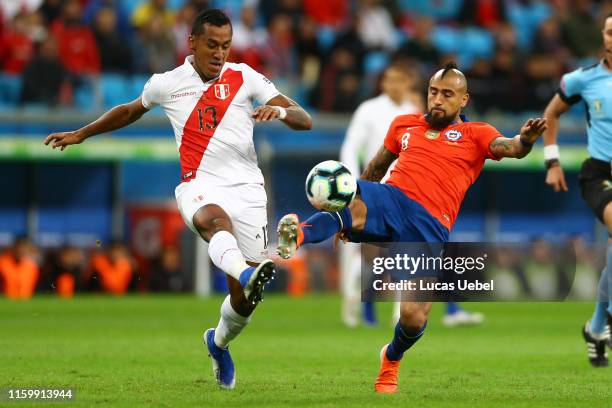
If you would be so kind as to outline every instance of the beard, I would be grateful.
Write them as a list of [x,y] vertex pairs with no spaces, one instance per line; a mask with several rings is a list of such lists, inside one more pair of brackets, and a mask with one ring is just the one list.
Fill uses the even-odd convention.
[[426,122],[434,129],[442,129],[448,127],[455,119],[457,115],[456,114],[440,116],[434,116],[431,109],[425,117]]

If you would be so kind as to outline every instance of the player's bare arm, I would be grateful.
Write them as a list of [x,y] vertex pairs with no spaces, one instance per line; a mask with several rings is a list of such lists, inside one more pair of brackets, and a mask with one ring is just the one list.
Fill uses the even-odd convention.
[[55,133],[48,135],[44,141],[45,145],[51,144],[52,148],[59,148],[63,151],[68,145],[79,144],[89,137],[108,132],[124,127],[134,122],[144,115],[148,111],[143,105],[140,97],[129,103],[123,104],[116,106],[105,113],[93,122],[75,131]]
[[494,155],[499,158],[507,157],[520,159],[526,156],[531,150],[533,145],[544,131],[547,129],[547,120],[544,118],[538,118],[536,119],[528,119],[522,127],[519,134],[513,138],[499,137],[491,142],[490,148]]
[[398,156],[391,152],[384,146],[382,146],[374,157],[369,163],[360,178],[369,181],[379,182],[385,175],[390,165],[396,160]]
[[[548,126],[547,130],[543,133],[543,138],[545,149],[550,149],[552,156],[550,157],[558,156],[557,138],[560,116],[570,108],[570,105],[564,102],[558,94],[555,94],[545,109],[544,116],[547,120]],[[546,179],[546,184],[552,187],[555,192],[563,191],[567,192],[568,188],[561,164],[558,158],[551,158],[546,161],[547,170]]]
[[312,127],[312,120],[309,114],[300,106],[295,101],[282,94],[280,94],[271,99],[264,105],[257,107],[251,116],[258,122],[263,122],[278,119],[282,120],[287,126],[294,130],[310,130]]

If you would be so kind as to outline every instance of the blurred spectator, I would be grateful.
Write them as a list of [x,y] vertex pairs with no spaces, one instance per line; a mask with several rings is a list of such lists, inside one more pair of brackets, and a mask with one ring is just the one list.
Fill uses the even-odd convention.
[[561,293],[559,289],[562,284],[559,278],[558,267],[555,263],[555,259],[552,254],[552,245],[543,239],[538,239],[532,242],[531,249],[531,256],[524,265],[524,269],[530,292],[535,299],[546,300],[554,299]]
[[171,29],[165,25],[161,16],[157,15],[151,18],[138,34],[138,39],[135,50],[135,64],[138,72],[153,73],[161,73],[176,68],[176,62],[175,40]]
[[56,37],[58,42],[60,58],[65,66],[71,73],[80,75],[87,74],[96,74],[100,72],[100,57],[94,36],[90,28],[83,24],[81,20],[81,6],[79,0],[66,0],[61,17],[54,22],[51,27],[51,31]]
[[483,113],[495,104],[495,95],[492,88],[493,78],[493,69],[492,65],[488,60],[481,58],[475,60],[472,66],[466,74],[468,81],[468,90],[470,95],[470,99],[468,109],[472,109],[479,113]]
[[116,21],[115,25],[121,36],[127,37],[132,35],[132,30],[131,25],[127,11],[126,12],[125,2],[121,0],[88,0],[84,8],[83,15],[83,21],[87,24],[93,26],[96,17],[101,9],[110,9],[114,11]]
[[317,24],[335,27],[339,27],[348,20],[349,14],[349,3],[344,0],[303,0],[303,5],[305,14],[314,20]]
[[[568,297],[573,299],[590,300],[595,299],[597,294],[598,280],[601,271],[596,264],[597,257],[595,255],[592,248],[589,247],[584,239],[578,236],[571,239],[568,243],[568,247],[567,252],[575,257],[563,263],[566,275],[573,278],[571,281],[571,290]],[[597,252],[603,253],[602,250]]]
[[4,19],[9,21],[13,19],[17,14],[23,13],[28,14],[38,10],[44,0],[0,0],[0,30],[2,27],[2,22]]
[[44,0],[39,10],[42,14],[47,25],[49,25],[55,21],[61,15],[63,6],[65,0]]
[[83,251],[75,247],[67,246],[60,249],[51,260],[49,269],[47,272],[51,286],[60,297],[72,297],[79,286],[83,271],[84,257]]
[[151,267],[150,290],[154,292],[178,292],[186,290],[187,286],[184,281],[182,276],[180,256],[178,249],[175,247],[165,247],[162,251],[158,259],[154,260]]
[[360,77],[355,56],[346,48],[341,47],[335,49],[329,57],[330,62],[323,69],[315,98],[319,103],[318,107],[323,111],[349,113],[355,110],[359,103],[360,99]]
[[493,30],[500,24],[507,21],[505,5],[503,0],[463,0],[463,2],[458,17],[458,21],[464,24],[479,26],[483,28]]
[[305,15],[300,22],[298,29],[295,45],[299,67],[299,73],[301,77],[301,81],[305,88],[310,90],[314,87],[319,79],[319,75],[321,67],[321,61],[323,57],[317,36],[317,27],[313,20]]
[[519,300],[521,294],[528,294],[528,285],[525,277],[518,260],[519,258],[514,250],[510,247],[499,247],[495,252],[494,263],[486,268],[486,279],[492,279],[495,283],[495,294],[497,298],[508,300]]
[[574,55],[580,58],[590,56],[596,56],[601,44],[601,29],[596,19],[591,13],[591,2],[588,0],[571,0],[570,11],[562,23],[562,33],[564,41]]
[[520,91],[521,83],[521,73],[515,69],[515,53],[510,50],[497,49],[493,57],[492,67],[490,77],[487,78],[488,84],[488,90],[485,99],[490,104],[489,108],[493,106],[501,110],[515,112],[520,108],[517,104],[517,97],[516,93]]
[[540,53],[554,55],[557,57],[559,53],[567,53],[567,50],[563,42],[561,35],[561,30],[559,22],[557,18],[552,17],[543,21],[539,27],[534,38],[533,51]]
[[417,16],[415,19],[411,37],[403,44],[398,49],[395,54],[395,58],[409,58],[427,66],[431,69],[436,66],[440,65],[440,53],[431,41],[431,34],[434,27],[434,22],[430,17],[424,16]]
[[362,71],[362,66],[364,57],[367,51],[366,47],[361,38],[358,31],[359,29],[359,18],[354,15],[347,29],[338,34],[332,46],[332,52],[338,48],[342,48],[348,51],[352,56],[355,62],[353,69],[357,70],[360,74]]
[[[177,63],[182,64],[184,60],[191,52],[188,39],[191,33],[193,22],[197,15],[197,11],[195,7],[191,2],[187,2],[179,11],[172,29],[175,42],[175,47],[177,58]],[[235,38],[235,27],[234,30],[234,36],[233,41]]]
[[143,1],[134,11],[132,18],[132,23],[136,28],[147,30],[151,23],[151,20],[157,19],[164,28],[171,28],[174,23],[174,13],[166,7],[166,0],[151,0],[147,1]]
[[[265,26],[269,26],[273,19],[278,15],[284,15],[289,17],[292,27],[297,27],[299,21],[303,14],[303,10],[301,0],[259,0],[259,9]],[[247,2],[247,6],[254,6],[254,2]]]
[[244,6],[241,11],[240,19],[233,24],[232,49],[241,53],[248,51],[249,49],[253,47],[257,48],[266,46],[267,34],[266,30],[257,27],[256,22],[256,8],[249,6]]
[[295,60],[293,53],[293,37],[290,17],[283,14],[277,14],[271,21],[268,28],[268,38],[266,46],[261,49],[261,54],[265,62],[264,71],[270,76],[276,78],[289,78],[294,71],[293,67]]
[[35,254],[36,249],[30,241],[26,238],[18,238],[10,249],[0,255],[0,279],[3,293],[9,298],[14,299],[26,299],[31,297],[34,293],[39,277],[39,267],[33,258]]
[[548,55],[537,54],[528,56],[524,66],[524,77],[520,89],[522,94],[520,100],[516,103],[521,110],[528,111],[536,111],[540,112],[557,90],[562,68],[558,60]]
[[0,61],[2,64],[3,71],[12,74],[16,74],[22,72],[25,66],[32,56],[34,52],[34,45],[29,32],[30,19],[28,13],[22,12],[14,16],[12,23],[0,38]]
[[59,58],[57,43],[54,37],[50,36],[38,45],[38,51],[36,55],[24,69],[20,101],[22,104],[27,103],[39,103],[54,106],[61,102],[65,102],[70,97],[66,95],[69,89],[68,82],[68,73]]
[[381,5],[381,0],[361,0],[360,5],[357,12],[357,16],[359,20],[359,34],[361,39],[366,47],[371,50],[393,50],[396,46],[396,36],[395,29],[392,18],[387,9]]
[[128,290],[133,281],[134,275],[132,261],[124,245],[118,241],[110,244],[109,248],[104,252],[93,254],[91,261],[91,269],[90,273],[86,275],[84,280],[86,285],[91,289],[100,289],[107,293],[118,295],[125,294]]
[[130,47],[126,46],[125,41],[121,36],[117,29],[117,16],[114,10],[110,8],[104,7],[99,9],[94,19],[93,32],[100,54],[102,71],[107,72],[121,72],[126,73],[131,70],[132,58]]
[[515,27],[508,23],[500,23],[495,31],[495,35],[496,49],[504,51],[517,52],[518,46],[518,39],[517,39]]

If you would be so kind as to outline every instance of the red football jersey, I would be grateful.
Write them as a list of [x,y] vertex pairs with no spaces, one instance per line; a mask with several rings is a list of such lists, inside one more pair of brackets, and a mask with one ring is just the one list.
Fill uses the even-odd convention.
[[502,136],[499,131],[487,123],[475,122],[467,122],[452,124],[442,130],[431,129],[423,114],[400,115],[393,121],[388,131],[384,144],[388,150],[399,156],[397,162],[386,183],[397,187],[409,197],[423,206],[437,219],[450,230],[454,223],[466,192],[479,175],[487,158],[498,160],[490,150],[490,144],[496,138]]

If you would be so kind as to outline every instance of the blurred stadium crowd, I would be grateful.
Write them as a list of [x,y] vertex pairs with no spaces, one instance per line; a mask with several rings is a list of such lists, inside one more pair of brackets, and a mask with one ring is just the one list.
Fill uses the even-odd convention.
[[[231,60],[247,63],[270,77],[279,88],[313,112],[352,113],[361,102],[375,94],[380,74],[390,61],[400,59],[413,68],[418,88],[435,67],[452,58],[467,72],[472,99],[469,113],[488,114],[531,111],[542,112],[564,72],[597,60],[601,47],[601,19],[612,11],[612,0],[245,0],[0,0],[0,111],[61,109],[65,112],[97,111],[137,98],[151,73],[174,69],[190,53],[187,39],[197,11],[210,6],[224,9],[232,18],[234,30]],[[129,291],[192,291],[194,286],[193,271],[186,272],[184,253],[177,247],[167,247],[149,259],[138,259],[137,254],[118,242],[103,248],[84,249],[71,246],[43,248],[26,239],[17,239],[12,247],[0,252],[0,292],[11,298],[27,298],[37,291],[68,296],[81,291],[101,291],[120,295]],[[297,296],[309,290],[338,288],[337,257],[329,257],[329,251],[312,248],[306,255],[284,264],[274,287]],[[529,276],[545,269],[558,278],[559,289],[568,286],[559,265],[537,261],[548,256],[541,246],[534,245],[533,255],[498,259],[499,269],[526,291]],[[581,269],[584,292],[577,297],[590,298],[599,272],[593,247],[576,246],[576,280]]]
[[305,0],[0,0],[0,108],[9,109],[20,106],[63,106],[84,109],[99,109],[137,98],[150,73],[173,69],[189,54],[188,37],[194,17],[204,7],[218,7],[227,11],[235,25],[231,60],[245,62],[269,76],[278,86],[305,106],[324,112],[352,112],[360,102],[374,94],[378,75],[391,59],[402,58],[424,77],[446,60],[455,59],[468,74],[473,102],[471,108],[482,114],[491,109],[506,112],[541,111],[556,88],[562,73],[595,60],[601,45],[600,23],[603,16],[612,11],[612,1],[600,0]]
[[[153,259],[140,259],[132,254],[123,243],[116,241],[103,248],[86,249],[69,246],[44,251],[27,238],[18,238],[11,247],[0,253],[0,292],[10,299],[28,299],[36,293],[53,294],[63,297],[72,297],[75,293],[94,292],[120,296],[130,292],[183,292],[192,291],[195,283],[193,273],[186,273],[182,263],[179,249],[172,246],[165,247]],[[483,281],[494,279],[498,288],[494,295],[501,300],[518,300],[522,299],[543,300],[559,299],[594,300],[599,272],[604,262],[601,249],[579,237],[574,237],[555,246],[543,239],[536,239],[524,246],[498,246],[494,251],[494,262],[488,265],[482,277]],[[322,291],[335,290],[338,286],[339,272],[335,257],[330,257],[324,249],[314,247],[303,250],[295,257],[287,261],[279,260],[277,279],[270,289],[298,297],[312,291]],[[218,283],[224,284],[226,276],[218,269],[212,279]]]

